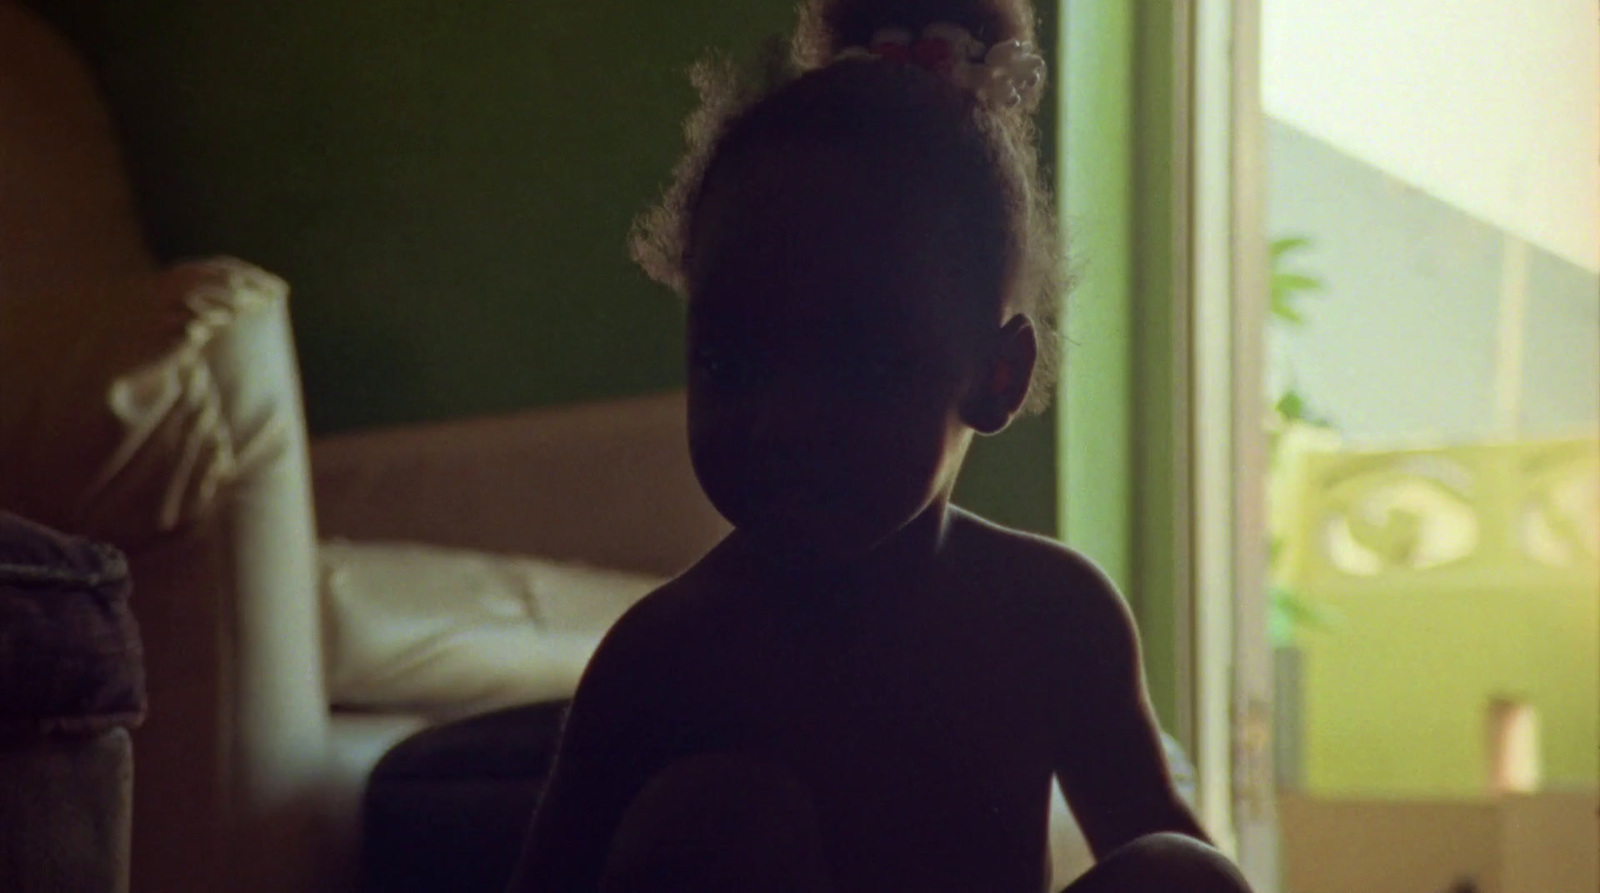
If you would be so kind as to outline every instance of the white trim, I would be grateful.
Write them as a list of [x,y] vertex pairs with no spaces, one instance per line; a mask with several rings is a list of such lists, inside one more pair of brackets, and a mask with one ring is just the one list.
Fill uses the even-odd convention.
[[1234,481],[1232,339],[1233,243],[1232,220],[1232,9],[1227,2],[1196,3],[1193,58],[1192,197],[1191,329],[1192,377],[1193,592],[1195,759],[1197,768],[1199,817],[1224,853],[1236,855],[1233,812],[1232,731],[1234,571],[1233,502]]
[[1264,332],[1270,286],[1269,256],[1265,228],[1265,159],[1260,66],[1261,0],[1232,0],[1231,45],[1231,312],[1233,353],[1231,359],[1232,437],[1233,633],[1232,712],[1234,816],[1238,865],[1258,893],[1276,893],[1280,885],[1279,847],[1272,756],[1273,656],[1267,633],[1269,603],[1267,567],[1269,537],[1266,515],[1267,446],[1265,437]]

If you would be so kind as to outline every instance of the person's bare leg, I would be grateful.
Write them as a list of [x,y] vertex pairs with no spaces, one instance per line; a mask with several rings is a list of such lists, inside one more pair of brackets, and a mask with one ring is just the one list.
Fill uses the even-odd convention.
[[1250,893],[1247,882],[1232,863],[1217,850],[1192,838],[1178,834],[1158,833],[1138,838],[1108,855],[1066,888],[1061,893]]
[[815,811],[808,790],[780,766],[742,754],[696,756],[670,767],[652,779],[629,808],[616,832],[600,887],[602,893],[688,893],[825,893],[829,888]]

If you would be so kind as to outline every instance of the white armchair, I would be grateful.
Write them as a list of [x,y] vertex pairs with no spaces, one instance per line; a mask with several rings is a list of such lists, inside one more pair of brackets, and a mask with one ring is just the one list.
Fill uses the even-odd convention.
[[146,641],[151,715],[135,737],[136,784],[133,853],[133,890],[307,889],[315,821],[315,794],[327,752],[316,643],[314,544],[304,436],[282,282],[245,264],[220,260],[162,270],[145,251],[107,116],[85,69],[61,39],[22,7],[0,4],[0,233],[0,505],[53,526],[113,542],[128,552],[136,582],[134,605]]

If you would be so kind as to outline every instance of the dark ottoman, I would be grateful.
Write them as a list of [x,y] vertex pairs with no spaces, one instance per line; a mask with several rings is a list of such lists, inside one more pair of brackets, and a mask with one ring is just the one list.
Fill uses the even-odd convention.
[[362,893],[504,893],[552,764],[568,702],[560,701],[507,709],[423,730],[398,744],[377,764],[369,780],[363,806]]

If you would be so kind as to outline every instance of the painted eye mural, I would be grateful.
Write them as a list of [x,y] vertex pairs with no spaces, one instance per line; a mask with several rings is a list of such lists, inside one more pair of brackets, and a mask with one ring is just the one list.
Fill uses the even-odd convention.
[[1360,463],[1346,476],[1329,482],[1328,510],[1322,525],[1322,545],[1329,563],[1345,574],[1370,577],[1396,569],[1424,570],[1458,563],[1474,553],[1481,539],[1481,523],[1474,501],[1474,477],[1466,467],[1441,457],[1400,457],[1385,463]]
[[1539,563],[1560,568],[1572,568],[1600,557],[1600,457],[1571,444],[1548,448],[1531,455],[1523,464],[1526,483],[1516,520],[1519,545],[1526,555]]

